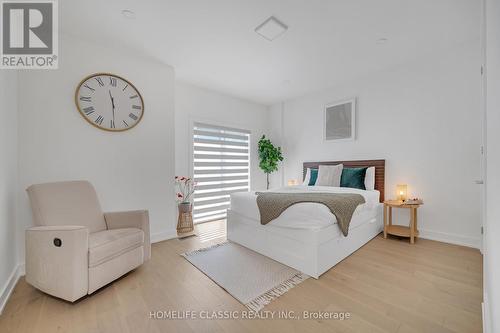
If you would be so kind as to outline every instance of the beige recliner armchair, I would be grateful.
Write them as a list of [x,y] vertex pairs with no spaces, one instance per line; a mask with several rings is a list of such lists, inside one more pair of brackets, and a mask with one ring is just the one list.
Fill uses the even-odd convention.
[[148,210],[121,212],[103,213],[93,187],[88,181],[70,181],[35,185],[30,186],[27,190],[33,212],[35,226],[26,230],[26,282],[49,294],[72,302],[98,289],[139,266],[149,259],[151,253]]

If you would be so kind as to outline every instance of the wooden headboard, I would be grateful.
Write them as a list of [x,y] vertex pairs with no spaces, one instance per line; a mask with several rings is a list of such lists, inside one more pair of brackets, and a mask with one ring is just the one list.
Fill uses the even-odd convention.
[[384,202],[385,178],[385,160],[381,159],[377,160],[368,160],[346,161],[336,161],[314,162],[303,162],[303,180],[306,174],[307,168],[317,168],[321,165],[335,165],[342,164],[346,167],[375,167],[375,190],[378,190],[380,193],[380,202]]

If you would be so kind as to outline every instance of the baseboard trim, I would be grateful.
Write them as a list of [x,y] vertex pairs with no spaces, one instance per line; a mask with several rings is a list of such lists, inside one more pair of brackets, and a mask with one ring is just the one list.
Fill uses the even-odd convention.
[[151,234],[151,243],[155,243],[171,239],[177,238],[177,234],[176,230],[173,230],[169,231],[165,231],[157,233]]
[[25,267],[24,269],[24,264],[17,264],[12,271],[8,279],[2,289],[0,295],[0,315],[2,314],[5,306],[18,281],[20,277],[24,275]]
[[486,293],[484,293],[482,307],[482,315],[483,329],[483,333],[490,333],[492,332],[491,325],[490,317],[489,308],[488,298]]
[[445,233],[437,231],[429,230],[425,230],[419,229],[419,237],[421,238],[443,242],[458,245],[480,249],[481,242],[480,238],[469,237],[455,234]]

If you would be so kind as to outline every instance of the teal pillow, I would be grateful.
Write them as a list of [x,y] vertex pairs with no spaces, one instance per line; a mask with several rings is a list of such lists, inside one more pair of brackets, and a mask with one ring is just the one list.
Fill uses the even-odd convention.
[[362,168],[345,168],[344,166],[341,177],[340,186],[343,187],[355,188],[365,190],[365,186],[364,182],[367,168],[366,167]]
[[308,185],[309,186],[314,186],[316,182],[318,175],[318,169],[310,169],[310,179]]

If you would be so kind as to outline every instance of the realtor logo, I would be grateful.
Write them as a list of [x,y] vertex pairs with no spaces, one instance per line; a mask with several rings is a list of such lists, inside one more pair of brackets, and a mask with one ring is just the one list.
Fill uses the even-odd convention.
[[21,69],[57,69],[58,63],[57,50],[58,52],[57,15],[57,1],[40,0],[42,1],[5,1],[1,2],[1,55],[0,68]]

